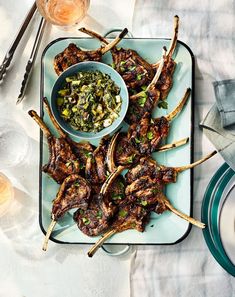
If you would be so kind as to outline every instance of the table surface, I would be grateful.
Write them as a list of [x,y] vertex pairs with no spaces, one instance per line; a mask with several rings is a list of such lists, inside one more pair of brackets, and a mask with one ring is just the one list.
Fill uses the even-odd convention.
[[[137,296],[145,292],[141,290],[149,290],[147,296],[156,296],[153,291],[154,274],[146,271],[147,278],[143,287],[141,277],[144,268],[138,265],[138,257],[144,257],[145,252],[160,254],[160,248],[153,249],[140,247],[133,249],[126,256],[118,257],[110,257],[100,250],[93,259],[86,258],[87,246],[61,245],[50,242],[48,253],[42,252],[41,247],[44,236],[39,228],[38,219],[38,174],[39,152],[39,130],[27,113],[31,109],[39,111],[40,58],[42,51],[51,40],[64,36],[81,36],[76,30],[68,32],[47,24],[37,58],[27,90],[26,98],[21,105],[15,106],[18,95],[25,67],[38,25],[39,17],[37,16],[28,29],[17,51],[4,83],[0,85],[0,106],[3,118],[11,118],[18,122],[26,131],[30,139],[31,150],[24,164],[20,166],[3,171],[13,182],[15,193],[15,198],[6,216],[0,218],[0,275],[0,297],[5,296],[15,297],[22,296],[30,297],[45,296],[49,297],[60,296],[72,297],[77,295],[90,296]],[[145,33],[145,25],[137,20],[135,14],[133,18],[135,1],[116,1],[92,0],[88,15],[81,24],[102,33],[111,28],[129,27],[136,37],[158,37],[158,31],[151,34],[151,30]],[[214,149],[198,127],[198,123],[203,119],[214,100],[213,89],[211,85],[212,78],[207,75],[201,75],[200,68],[196,68],[195,139],[195,160]],[[29,8],[32,4],[32,0],[22,0],[20,4],[13,0],[4,1],[0,0],[0,62],[4,55],[15,35],[20,23]],[[200,206],[203,193],[212,175],[223,162],[222,158],[218,154],[210,163],[195,170],[195,192],[200,191],[200,196],[195,203],[195,215],[200,218]],[[203,240],[200,239],[200,247],[223,276],[228,277],[210,255]],[[172,259],[178,255],[178,250],[174,247],[171,251]],[[170,17],[167,23],[168,31],[164,29],[170,37],[171,22]],[[194,229],[187,244],[198,236]],[[143,10],[138,12],[140,17],[144,15],[144,8],[147,4],[143,0]],[[159,296],[165,296],[161,287]],[[137,6],[141,8],[141,1],[137,1]],[[207,272],[203,271],[203,280]],[[203,102],[204,97],[208,99]],[[182,294],[178,296],[187,296]]]

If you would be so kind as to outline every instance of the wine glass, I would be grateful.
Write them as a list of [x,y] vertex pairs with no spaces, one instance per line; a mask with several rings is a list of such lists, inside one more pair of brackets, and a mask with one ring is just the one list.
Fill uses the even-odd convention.
[[60,26],[73,26],[79,23],[85,16],[89,7],[90,1],[91,0],[36,0],[36,2],[38,9],[40,13],[49,23]]

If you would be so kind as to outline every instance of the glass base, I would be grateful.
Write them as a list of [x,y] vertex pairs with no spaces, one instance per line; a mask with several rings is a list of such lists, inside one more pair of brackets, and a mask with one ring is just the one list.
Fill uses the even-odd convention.
[[9,179],[2,173],[0,173],[0,217],[4,215],[8,210],[10,206],[14,194],[13,187]]

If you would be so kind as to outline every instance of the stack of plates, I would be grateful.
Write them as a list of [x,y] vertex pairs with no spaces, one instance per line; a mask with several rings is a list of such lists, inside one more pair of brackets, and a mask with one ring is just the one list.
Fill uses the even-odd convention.
[[235,277],[235,173],[225,162],[215,174],[211,180],[206,190],[203,201],[202,208],[202,220],[207,226],[203,232],[205,240],[212,254],[219,264],[229,273]]

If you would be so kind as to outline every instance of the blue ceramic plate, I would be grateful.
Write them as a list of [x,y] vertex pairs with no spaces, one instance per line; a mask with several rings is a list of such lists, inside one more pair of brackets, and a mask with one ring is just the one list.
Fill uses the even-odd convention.
[[[57,121],[62,128],[70,135],[84,139],[89,140],[97,138],[101,138],[115,131],[121,124],[126,114],[128,108],[129,98],[127,89],[126,85],[124,81],[117,71],[116,71],[111,67],[103,63],[91,61],[87,62],[83,62],[72,66],[67,69],[59,76],[54,85],[52,89],[51,100],[51,105],[52,111]],[[67,123],[63,119],[60,115],[56,104],[58,96],[58,92],[61,88],[64,82],[66,77],[76,74],[79,72],[84,72],[87,71],[99,71],[103,73],[108,74],[120,89],[120,95],[122,99],[122,103],[120,112],[118,118],[113,122],[111,126],[107,127],[96,133],[92,132],[84,132],[75,130]]]
[[[174,244],[184,239],[190,231],[190,224],[170,212],[166,212],[161,215],[153,214],[145,232],[141,233],[134,230],[129,230],[116,235],[109,239],[108,243],[115,244]],[[192,162],[193,150],[193,99],[191,95],[188,103],[178,117],[172,122],[170,132],[166,142],[170,143],[186,137],[190,137],[189,143],[182,147],[162,153],[154,153],[153,156],[159,163],[169,166],[178,166],[187,164]],[[167,114],[174,109],[181,99],[188,87],[194,88],[193,82],[194,72],[194,61],[193,56],[189,48],[181,42],[178,42],[175,56],[175,60],[177,64],[174,76],[174,84],[168,97],[168,110],[160,109],[156,109],[154,113],[154,117]],[[62,38],[54,41],[48,45],[44,51],[42,58],[41,85],[41,97],[46,96],[50,103],[50,98],[53,86],[57,78],[58,78],[53,68],[53,62],[54,56],[62,51],[72,42],[83,49],[95,49],[101,46],[97,40],[90,38]],[[166,194],[174,206],[188,215],[192,215],[192,190],[193,172],[189,170],[180,174],[178,178],[177,183],[167,186]],[[140,55],[151,63],[154,63],[161,58],[163,46],[169,47],[171,41],[167,39],[144,39],[126,38],[120,42],[120,46],[136,50]],[[85,235],[78,229],[72,218],[72,212],[68,212],[57,224],[51,238],[56,242],[63,243],[93,243],[97,241],[97,237],[92,238]],[[49,225],[51,216],[52,201],[55,197],[59,186],[50,178],[45,174],[40,171],[40,223],[42,231],[45,233]],[[48,147],[41,132],[41,151],[40,165],[47,163],[48,159]],[[41,115],[46,123],[55,134],[56,132],[41,104]],[[106,64],[112,64],[111,54],[108,53],[103,56],[102,62]],[[123,122],[121,126],[123,131],[127,131],[127,125]],[[89,141],[94,145],[98,145],[99,139]],[[73,136],[73,140],[80,141],[80,138]]]
[[[221,240],[220,227],[220,216],[222,207],[231,190],[234,186],[235,178],[235,173],[225,162],[215,174],[211,180],[205,192],[202,207],[202,220],[207,226],[203,231],[204,238],[212,254],[219,264],[229,273],[235,277],[235,265],[231,261],[228,256],[224,248]],[[230,227],[233,228],[233,226]]]

